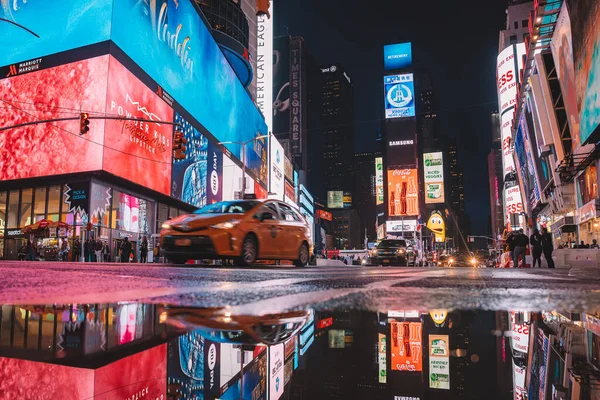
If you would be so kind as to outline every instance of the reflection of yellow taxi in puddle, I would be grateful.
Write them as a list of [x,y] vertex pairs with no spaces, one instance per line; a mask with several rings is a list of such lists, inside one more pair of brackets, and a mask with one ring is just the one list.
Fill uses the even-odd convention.
[[232,259],[243,265],[250,265],[259,260],[292,260],[296,266],[304,266],[308,264],[312,248],[309,226],[302,215],[288,204],[275,200],[260,201],[256,200],[238,200],[214,203],[198,210],[192,214],[183,215],[163,223],[160,235],[161,252],[173,263],[181,264],[191,259]]

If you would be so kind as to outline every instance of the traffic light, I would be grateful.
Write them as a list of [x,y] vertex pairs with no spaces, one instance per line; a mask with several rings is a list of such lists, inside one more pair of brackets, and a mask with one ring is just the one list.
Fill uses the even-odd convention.
[[176,131],[174,137],[174,143],[173,147],[174,155],[173,154],[174,159],[178,160],[182,160],[186,159],[186,155],[185,153],[187,149],[188,148],[184,145],[187,143],[187,138],[186,140],[182,132]]
[[80,113],[80,135],[86,134],[90,129],[89,126],[90,122],[89,119],[89,115],[86,113]]
[[258,16],[267,15],[267,18],[271,18],[269,11],[270,7],[270,0],[256,0],[256,10],[257,8],[256,15]]

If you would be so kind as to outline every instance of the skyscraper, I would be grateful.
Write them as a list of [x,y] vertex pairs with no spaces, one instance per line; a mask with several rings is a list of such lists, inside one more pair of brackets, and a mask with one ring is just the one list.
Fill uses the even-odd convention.
[[355,154],[354,164],[356,169],[356,187],[353,198],[354,200],[354,205],[358,212],[360,217],[361,227],[360,232],[363,243],[364,241],[365,230],[369,241],[374,241],[377,235],[376,228],[376,166],[375,159],[382,156],[382,152],[365,152]]

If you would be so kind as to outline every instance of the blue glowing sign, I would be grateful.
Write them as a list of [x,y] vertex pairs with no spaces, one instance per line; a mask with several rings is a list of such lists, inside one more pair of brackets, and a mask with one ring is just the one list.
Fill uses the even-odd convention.
[[410,42],[406,43],[402,43],[389,45],[384,46],[384,66],[385,70],[394,70],[406,68],[410,67],[412,63],[412,54],[411,43]]
[[384,76],[385,106],[385,112],[386,118],[415,117],[415,96],[414,89],[413,74],[405,74],[401,75]]
[[112,8],[112,0],[70,0],[34,1],[11,0],[2,2],[0,9],[0,17],[11,22],[0,21],[0,66],[5,66],[104,41],[110,38]]
[[[197,120],[221,142],[246,142],[267,132],[265,121],[219,48],[190,0],[160,0],[149,2],[141,2],[137,0],[114,0],[112,40]],[[266,140],[247,143],[246,163],[262,182],[266,182],[267,168],[262,166],[266,159]],[[241,160],[241,145],[229,143],[224,145]]]

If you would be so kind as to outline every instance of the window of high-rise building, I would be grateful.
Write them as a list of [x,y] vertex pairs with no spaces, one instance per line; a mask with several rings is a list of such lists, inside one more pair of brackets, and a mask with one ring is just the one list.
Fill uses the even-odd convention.
[[518,29],[518,21],[515,21],[514,24],[514,28],[517,29]]
[[528,27],[528,20],[522,20],[522,26],[523,28]]

